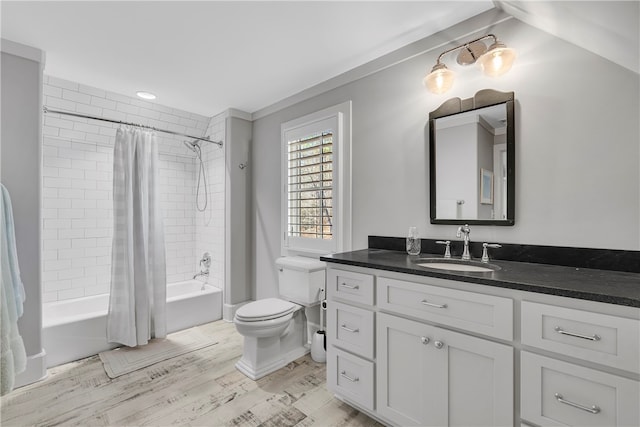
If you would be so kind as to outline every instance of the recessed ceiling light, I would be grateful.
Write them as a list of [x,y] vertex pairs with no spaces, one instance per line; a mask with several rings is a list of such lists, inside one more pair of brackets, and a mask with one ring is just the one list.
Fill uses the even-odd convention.
[[139,91],[136,93],[138,97],[148,100],[151,100],[156,99],[156,95],[152,93],[143,91]]

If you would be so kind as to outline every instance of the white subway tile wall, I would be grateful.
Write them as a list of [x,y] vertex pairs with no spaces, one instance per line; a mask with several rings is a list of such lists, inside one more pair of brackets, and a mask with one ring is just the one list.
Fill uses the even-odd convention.
[[[113,228],[112,199],[113,147],[118,125],[96,120],[46,113],[43,122],[43,180],[42,199],[43,271],[43,302],[56,301],[109,292],[111,268],[111,245]],[[168,283],[189,279],[195,274],[203,248],[211,252],[214,259],[211,281],[222,289],[224,272],[214,270],[219,266],[224,268],[224,150],[213,144],[203,144],[205,164],[212,182],[209,187],[211,214],[208,226],[203,222],[196,225],[195,190],[198,168],[194,154],[183,145],[184,138],[158,132],[160,167],[160,198],[164,221]],[[215,131],[215,140],[224,138],[224,123],[199,115],[49,76],[44,76],[44,105],[52,108],[151,126],[199,136]],[[218,241],[208,241],[199,234],[205,235]]]

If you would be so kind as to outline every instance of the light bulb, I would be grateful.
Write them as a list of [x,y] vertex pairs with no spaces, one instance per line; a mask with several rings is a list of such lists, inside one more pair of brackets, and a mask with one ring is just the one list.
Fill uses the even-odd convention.
[[437,94],[441,94],[447,92],[452,87],[454,80],[455,73],[450,70],[443,64],[436,64],[428,75],[424,78],[423,83],[430,92]]
[[496,42],[489,47],[488,51],[479,58],[478,57],[478,62],[484,73],[489,76],[496,77],[504,74],[510,70],[516,57],[516,53],[514,49],[508,48],[501,42]]

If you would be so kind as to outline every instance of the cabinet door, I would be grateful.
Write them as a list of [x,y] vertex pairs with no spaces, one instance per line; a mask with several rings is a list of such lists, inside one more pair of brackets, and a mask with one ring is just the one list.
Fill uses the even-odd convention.
[[513,349],[507,346],[413,321],[381,313],[378,315],[377,340],[377,409],[380,414],[399,425],[446,426],[492,426],[513,425]]

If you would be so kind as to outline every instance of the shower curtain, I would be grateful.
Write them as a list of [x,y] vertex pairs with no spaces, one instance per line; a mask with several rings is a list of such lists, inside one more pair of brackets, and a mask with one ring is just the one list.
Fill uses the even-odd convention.
[[159,207],[157,188],[157,174],[158,164],[157,139],[154,133],[135,128],[121,127],[117,130],[114,152],[113,199],[114,209],[114,229],[112,249],[112,267],[110,297],[107,324],[107,341],[123,344],[131,347],[146,344],[152,338],[162,338],[166,336],[166,264],[162,217]]

